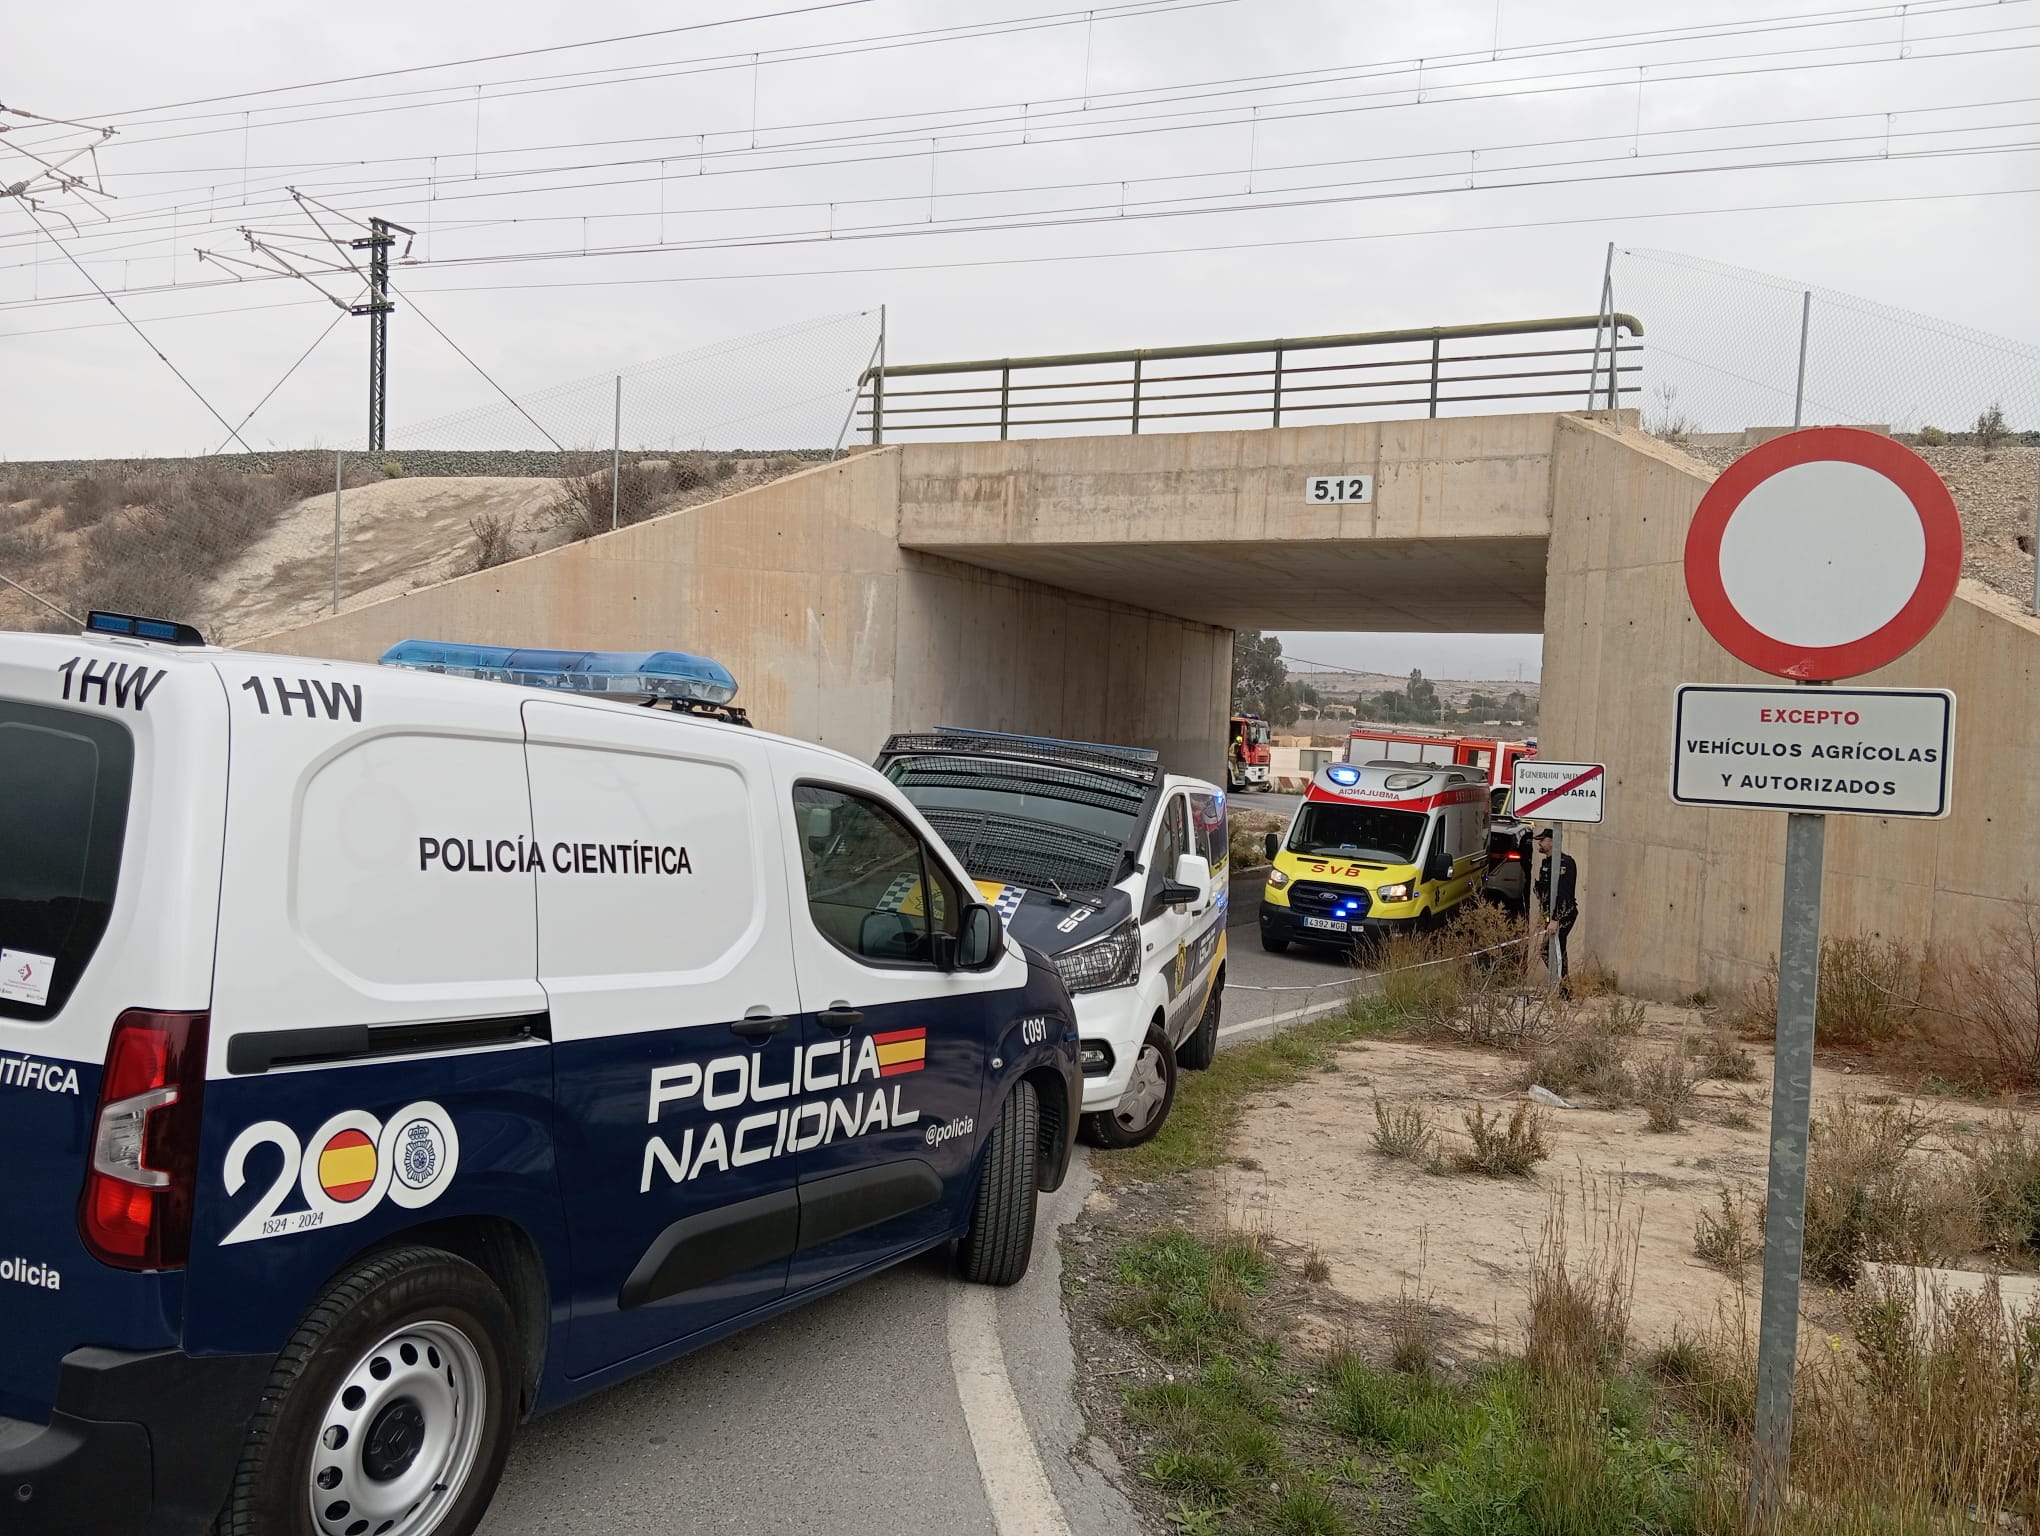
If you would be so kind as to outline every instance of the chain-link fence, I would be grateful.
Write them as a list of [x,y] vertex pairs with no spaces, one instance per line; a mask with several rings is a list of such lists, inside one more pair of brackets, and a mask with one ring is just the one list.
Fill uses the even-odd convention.
[[1638,315],[1644,326],[1641,408],[1644,427],[1720,467],[1774,431],[1794,425],[1855,425],[1890,432],[1919,450],[1952,489],[1966,529],[1964,573],[2020,602],[2034,603],[2036,539],[2040,539],[2040,347],[1828,289],[1661,250],[1618,250],[1612,284],[1614,306]]
[[1615,306],[1638,315],[1645,327],[1643,411],[1646,425],[1661,435],[1714,434],[1793,424],[1797,398],[1803,425],[1875,425],[1900,434],[1965,439],[1996,406],[2010,433],[2040,429],[2040,348],[1832,290],[1669,252],[1624,248],[1617,252],[1613,285]]
[[[0,465],[0,572],[73,615],[95,606],[188,620],[228,643],[244,642],[323,616],[740,491],[842,451],[863,374],[880,352],[881,310],[810,320],[510,397],[477,370],[474,387],[494,400],[463,412],[391,427],[387,448],[373,453],[357,447],[196,459]],[[65,627],[65,617],[0,582],[0,627]]]

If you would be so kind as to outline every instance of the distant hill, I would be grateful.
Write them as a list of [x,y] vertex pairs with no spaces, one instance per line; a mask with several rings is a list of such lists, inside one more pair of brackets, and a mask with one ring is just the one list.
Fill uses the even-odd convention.
[[[1387,691],[1402,692],[1408,687],[1408,674],[1392,674],[1291,670],[1288,677],[1293,686],[1310,686],[1327,700],[1349,702],[1362,694],[1371,697]],[[1425,678],[1435,686],[1441,701],[1455,708],[1463,708],[1466,699],[1477,692],[1500,700],[1517,691],[1534,704],[1540,699],[1540,684],[1535,680],[1509,680],[1449,679],[1425,673]]]

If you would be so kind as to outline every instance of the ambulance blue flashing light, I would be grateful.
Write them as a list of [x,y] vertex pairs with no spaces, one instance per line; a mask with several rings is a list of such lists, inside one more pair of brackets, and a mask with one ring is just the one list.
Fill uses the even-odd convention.
[[1361,772],[1355,767],[1347,764],[1333,764],[1326,768],[1327,777],[1335,784],[1344,787],[1350,787],[1360,782]]
[[674,700],[723,706],[734,699],[738,686],[732,674],[716,660],[674,651],[630,652],[545,650],[407,639],[391,647],[380,659],[382,665],[573,692]]

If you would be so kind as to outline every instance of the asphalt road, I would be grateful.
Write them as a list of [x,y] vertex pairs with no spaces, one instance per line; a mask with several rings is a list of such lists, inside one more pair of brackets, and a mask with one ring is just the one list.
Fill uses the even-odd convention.
[[[1065,1188],[1040,1207],[1032,1267],[1022,1283],[1005,1291],[955,1281],[946,1253],[930,1254],[560,1411],[532,1425],[517,1444],[481,1536],[580,1536],[584,1533],[769,1536],[821,1530],[844,1536],[888,1536],[909,1529],[953,1536],[1125,1536],[1140,1529],[1139,1517],[1107,1477],[1109,1451],[1088,1437],[1072,1392],[1074,1361],[1061,1306],[1058,1231],[1077,1216],[1093,1180],[1082,1149]],[[1266,955],[1254,926],[1261,872],[1235,877],[1229,916],[1229,973],[1221,1045],[1238,1044],[1350,993],[1348,962],[1328,954]]]

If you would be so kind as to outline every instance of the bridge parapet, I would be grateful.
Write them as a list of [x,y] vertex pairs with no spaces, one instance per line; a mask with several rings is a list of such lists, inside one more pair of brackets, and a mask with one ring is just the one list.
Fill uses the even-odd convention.
[[875,365],[862,376],[856,414],[871,443],[977,435],[1007,438],[1101,433],[1275,427],[1423,411],[1433,419],[1448,407],[1523,402],[1536,411],[1612,408],[1640,390],[1642,324],[1631,314],[1602,314],[1292,338],[941,363]]

